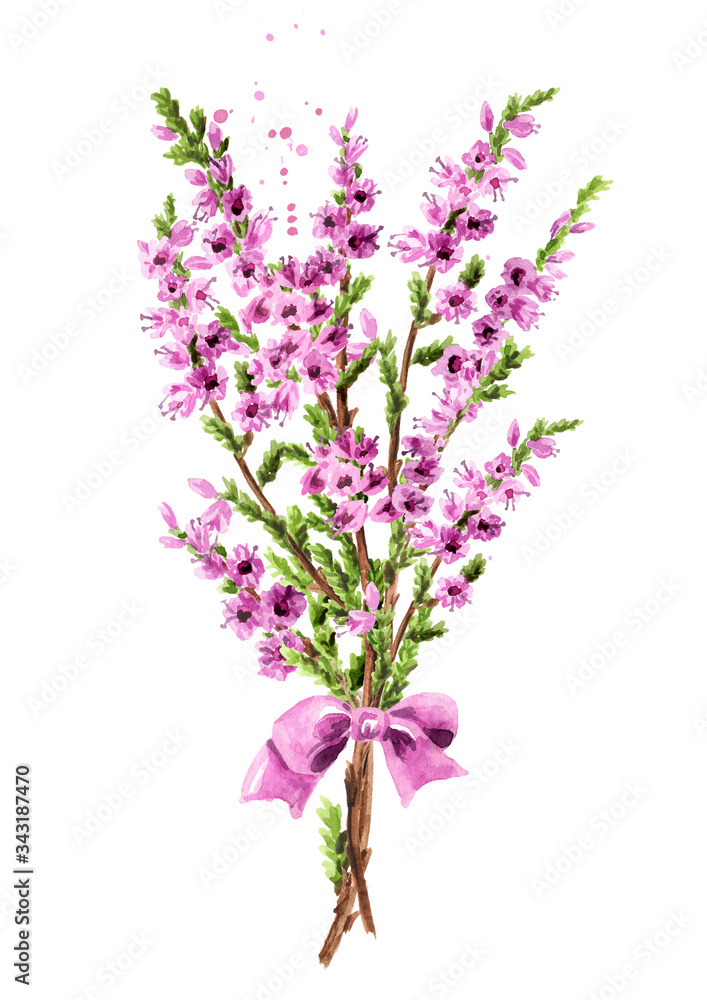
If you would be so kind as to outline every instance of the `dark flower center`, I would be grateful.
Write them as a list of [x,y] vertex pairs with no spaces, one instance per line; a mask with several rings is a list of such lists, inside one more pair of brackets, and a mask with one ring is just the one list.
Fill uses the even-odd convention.
[[244,560],[238,564],[237,568],[239,573],[244,576],[252,573],[252,565],[250,561]]
[[281,617],[285,617],[289,615],[289,607],[287,601],[281,600],[274,604],[273,611],[276,616]]
[[455,308],[463,304],[464,300],[463,296],[459,295],[460,294],[455,294],[450,297],[449,301],[449,305],[454,308]]

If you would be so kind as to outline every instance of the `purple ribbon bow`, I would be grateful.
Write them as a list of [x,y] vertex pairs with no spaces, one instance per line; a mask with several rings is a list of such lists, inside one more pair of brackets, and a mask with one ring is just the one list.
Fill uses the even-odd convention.
[[427,782],[465,775],[469,773],[442,751],[451,743],[457,732],[457,707],[453,699],[443,694],[420,693],[403,699],[392,709],[385,711],[371,707],[354,708],[332,696],[313,696],[299,702],[275,721],[271,737],[256,756],[245,777],[240,802],[281,799],[288,803],[292,818],[299,818],[316,785],[342,752],[350,738],[357,742],[377,741],[382,743],[387,765],[404,807],[408,806],[417,790]]

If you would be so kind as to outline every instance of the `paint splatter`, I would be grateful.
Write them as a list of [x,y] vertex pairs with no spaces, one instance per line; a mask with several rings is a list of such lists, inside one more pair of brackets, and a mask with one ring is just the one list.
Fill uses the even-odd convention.
[[286,139],[290,138],[292,134],[292,129],[287,126],[281,129],[279,134],[281,138]]
[[324,36],[326,34],[325,29],[321,29],[320,32],[321,35]]
[[296,151],[297,155],[301,157],[307,155],[308,148],[305,144],[301,144],[296,147]]
[[317,108],[316,110],[315,108],[315,114],[319,116],[322,114],[322,110],[321,108]]
[[266,34],[266,39],[269,41],[273,41],[274,39],[274,35],[270,33]]
[[219,109],[213,114],[214,121],[220,124],[224,123],[227,120],[229,112],[224,109]]
[[284,168],[281,168],[280,173],[281,176],[284,176],[288,174],[288,170],[286,167],[282,167]]
[[254,94],[254,98],[259,101],[263,100],[265,95],[263,91],[257,90]]
[[292,214],[287,216],[287,221],[290,223],[297,221],[297,216]]
[[276,130],[274,129],[270,129],[267,135],[271,138],[275,138],[277,134]]
[[292,236],[298,235],[298,231],[296,227],[292,226],[291,226],[287,229],[287,233]]

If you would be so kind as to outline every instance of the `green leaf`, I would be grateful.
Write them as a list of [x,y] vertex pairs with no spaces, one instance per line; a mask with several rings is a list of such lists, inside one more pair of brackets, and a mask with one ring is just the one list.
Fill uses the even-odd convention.
[[428,321],[433,313],[427,308],[431,298],[431,294],[428,288],[426,281],[419,272],[414,271],[408,285],[410,295],[411,309],[413,318],[413,322],[416,327],[420,327]]
[[316,810],[318,816],[325,826],[318,829],[323,841],[318,849],[326,856],[323,865],[326,876],[334,885],[337,895],[340,890],[344,872],[348,867],[348,858],[346,852],[347,835],[346,830],[341,828],[342,812],[340,805],[334,806],[328,798],[321,796],[322,807]]
[[467,563],[460,569],[460,573],[464,576],[468,583],[473,584],[484,573],[486,565],[486,560],[481,554],[477,554]]
[[229,330],[234,338],[249,347],[251,351],[255,352],[259,350],[259,340],[255,334],[249,335],[241,331],[236,317],[226,308],[219,305],[215,311],[215,315],[220,325]]
[[336,436],[336,428],[331,428],[329,418],[325,410],[323,410],[321,406],[307,403],[304,406],[304,418],[313,428],[313,435],[314,439],[318,444],[321,439],[327,442]]
[[256,387],[251,375],[248,371],[248,361],[234,361],[235,384],[237,389],[240,393],[246,392],[251,393],[256,392]]
[[379,348],[379,340],[376,339],[364,348],[361,358],[353,361],[348,364],[346,369],[341,373],[336,384],[337,389],[348,388],[352,386],[363,372],[369,367]]
[[388,428],[391,433],[400,415],[407,406],[409,401],[403,391],[399,379],[397,364],[395,353],[396,338],[389,332],[385,341],[380,342],[380,348],[376,359],[380,373],[380,381],[387,386],[389,391],[386,395],[386,403],[385,412]]
[[550,240],[545,247],[539,249],[536,258],[536,266],[538,271],[542,271],[548,256],[556,252],[563,246],[572,226],[585,214],[591,210],[590,201],[597,200],[600,193],[608,191],[612,181],[604,180],[600,175],[596,175],[586,186],[578,191],[576,206],[571,211],[569,221]]
[[247,443],[247,436],[236,435],[231,424],[222,420],[215,416],[209,416],[203,415],[201,418],[205,431],[210,434],[228,450],[238,457],[242,456],[244,448]]
[[510,141],[512,135],[504,126],[504,122],[513,120],[519,114],[528,112],[533,108],[551,100],[559,92],[559,88],[550,88],[546,91],[538,90],[524,98],[517,94],[509,96],[506,106],[500,116],[498,125],[495,130],[489,137],[489,142],[491,150],[499,162],[503,160],[502,147]]
[[485,262],[475,253],[459,274],[459,280],[463,282],[469,289],[474,289],[480,282],[483,278],[485,273]]
[[452,334],[442,341],[436,340],[431,344],[417,349],[414,353],[411,360],[411,365],[418,364],[427,367],[437,362],[442,356],[445,349],[453,344],[454,340]]
[[426,559],[422,559],[417,562],[414,572],[413,603],[417,606],[424,604],[429,598],[429,593],[432,582],[431,568]]
[[171,237],[172,228],[176,221],[175,200],[173,194],[169,193],[164,203],[164,214],[155,216],[152,220],[156,230],[158,238]]

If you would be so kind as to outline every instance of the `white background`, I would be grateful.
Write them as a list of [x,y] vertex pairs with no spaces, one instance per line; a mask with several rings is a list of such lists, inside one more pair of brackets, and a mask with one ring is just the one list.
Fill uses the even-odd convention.
[[[703,284],[702,117],[707,28],[702,5],[518,0],[495,4],[386,4],[199,2],[54,3],[13,2],[2,13],[3,140],[0,263],[4,278],[2,608],[4,642],[0,870],[0,978],[3,995],[25,995],[13,978],[11,798],[14,766],[22,760],[33,765],[34,995],[40,998],[425,997],[472,994],[485,1000],[704,997],[706,686],[703,663],[704,425],[707,359],[701,318],[686,311]],[[568,280],[530,340],[537,356],[512,378],[517,394],[460,432],[453,454],[485,461],[502,449],[509,420],[581,416],[583,427],[559,440],[562,454],[540,465],[543,486],[512,515],[467,617],[460,614],[409,690],[448,691],[460,705],[460,733],[451,750],[472,777],[426,786],[405,811],[378,759],[369,880],[379,939],[354,926],[328,971],[315,958],[335,898],[321,870],[314,800],[298,822],[276,806],[238,805],[241,778],[276,716],[313,688],[299,677],[280,685],[254,676],[250,648],[219,627],[222,611],[213,585],[196,579],[183,553],[162,550],[157,503],[168,499],[184,522],[202,510],[185,479],[235,474],[231,462],[191,421],[174,424],[153,417],[166,378],[138,321],[155,290],[139,276],[135,241],[152,237],[150,219],[170,190],[186,212],[192,191],[152,135],[151,91],[164,84],[188,108],[234,109],[228,123],[242,177],[281,220],[269,254],[305,251],[312,243],[307,223],[331,186],[326,170],[335,149],[326,132],[355,103],[371,147],[364,163],[383,191],[372,217],[389,234],[423,221],[418,205],[429,178],[417,148],[458,157],[479,136],[478,107],[485,97],[498,114],[508,93],[560,86],[560,96],[539,111],[540,135],[518,143],[530,167],[499,208],[498,233],[483,246],[499,269],[507,255],[533,256],[552,222],[596,172],[615,181],[591,212],[598,229],[575,239]],[[384,326],[405,329],[407,268],[380,252],[372,264],[378,280],[369,305]],[[263,153],[246,143],[274,121],[311,149],[300,159],[279,138]],[[341,802],[343,767],[336,765],[320,789]],[[361,384],[355,402],[379,407],[378,384]],[[281,505],[292,498],[295,480],[285,475],[271,495]],[[300,237],[283,234],[289,201],[295,201]],[[422,374],[412,392],[417,413],[427,384]]]

